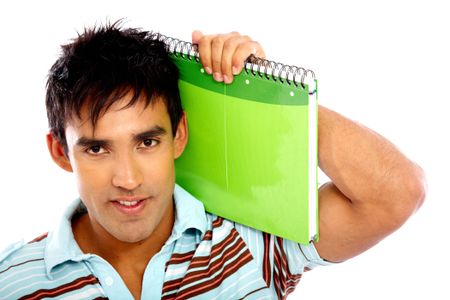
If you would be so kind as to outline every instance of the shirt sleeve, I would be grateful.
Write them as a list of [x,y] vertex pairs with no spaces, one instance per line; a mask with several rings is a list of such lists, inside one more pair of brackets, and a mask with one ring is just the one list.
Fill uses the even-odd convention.
[[278,299],[285,299],[287,295],[293,291],[299,282],[304,272],[311,270],[319,266],[326,266],[334,264],[326,261],[320,257],[313,243],[305,245],[301,244],[250,228],[236,223],[235,227],[246,243],[261,271],[261,274],[268,287],[272,288]]
[[321,258],[314,245],[312,242],[306,245],[297,243],[289,240],[283,239],[282,241],[284,249],[286,253],[287,258],[290,269],[293,273],[302,273],[313,269],[319,266],[327,266],[335,264],[335,263],[327,261]]

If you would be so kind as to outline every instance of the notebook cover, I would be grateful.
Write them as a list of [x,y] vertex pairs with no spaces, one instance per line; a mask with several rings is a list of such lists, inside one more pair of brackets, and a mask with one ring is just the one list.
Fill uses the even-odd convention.
[[203,70],[201,65],[194,60],[172,56],[180,71],[179,85],[183,108],[188,119],[189,139],[188,144],[183,154],[176,162],[176,181],[184,188],[204,204],[206,211],[236,222],[285,238],[307,244],[315,233],[309,231],[309,192],[317,194],[317,190],[309,191],[309,155],[308,105],[309,101],[308,86],[303,89],[293,84],[282,83],[258,74],[243,72],[234,78],[232,85],[217,82]]

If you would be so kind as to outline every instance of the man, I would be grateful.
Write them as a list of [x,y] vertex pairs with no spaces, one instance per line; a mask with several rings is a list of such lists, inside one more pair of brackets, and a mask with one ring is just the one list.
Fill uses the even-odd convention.
[[[178,71],[168,57],[165,47],[156,35],[133,29],[122,29],[116,24],[87,30],[70,44],[63,46],[63,52],[51,69],[48,81],[46,102],[50,129],[47,139],[50,155],[62,169],[74,173],[81,197],[70,206],[57,229],[25,245],[15,244],[0,255],[0,299],[72,298],[77,299],[188,299],[284,299],[295,287],[304,272],[317,266],[346,260],[364,251],[401,226],[423,201],[425,193],[424,175],[419,167],[405,157],[383,137],[323,107],[319,108],[319,166],[333,181],[319,188],[321,241],[307,245],[300,245],[223,219],[205,212],[201,203],[175,184],[174,160],[181,155],[188,141],[187,120],[182,111],[177,86]],[[235,33],[207,36],[197,31],[193,35],[193,42],[197,44],[204,69],[218,81],[229,83],[242,70],[244,59],[250,55],[265,56],[261,46],[247,37]]]

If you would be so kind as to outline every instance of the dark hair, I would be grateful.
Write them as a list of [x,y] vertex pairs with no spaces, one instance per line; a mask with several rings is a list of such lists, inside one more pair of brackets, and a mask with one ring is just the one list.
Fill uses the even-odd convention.
[[93,128],[98,120],[113,104],[130,92],[134,94],[130,101],[124,108],[134,105],[143,95],[147,106],[151,103],[152,99],[161,99],[166,105],[171,122],[173,136],[182,115],[182,110],[178,87],[178,70],[169,57],[166,46],[160,39],[161,35],[133,28],[121,29],[120,21],[95,28],[87,29],[70,43],[62,46],[62,53],[50,70],[47,83],[46,100],[47,114],[51,133],[60,141],[67,153],[67,144],[65,134],[65,127],[68,121],[75,116],[81,118],[81,110],[84,105],[88,107]]

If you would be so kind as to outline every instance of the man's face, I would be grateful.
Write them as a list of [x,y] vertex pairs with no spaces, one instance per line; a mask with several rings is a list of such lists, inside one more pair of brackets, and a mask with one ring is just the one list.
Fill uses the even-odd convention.
[[146,108],[143,101],[138,101],[136,105],[123,109],[129,100],[128,96],[110,107],[106,113],[99,118],[94,131],[86,109],[82,111],[81,119],[74,118],[67,126],[66,133],[70,168],[75,174],[81,199],[87,208],[91,225],[95,232],[105,231],[120,241],[132,243],[142,241],[154,233],[173,211],[172,196],[175,182],[174,159],[181,155],[187,140],[184,116],[174,138],[173,137],[170,120],[165,104],[157,99]]

